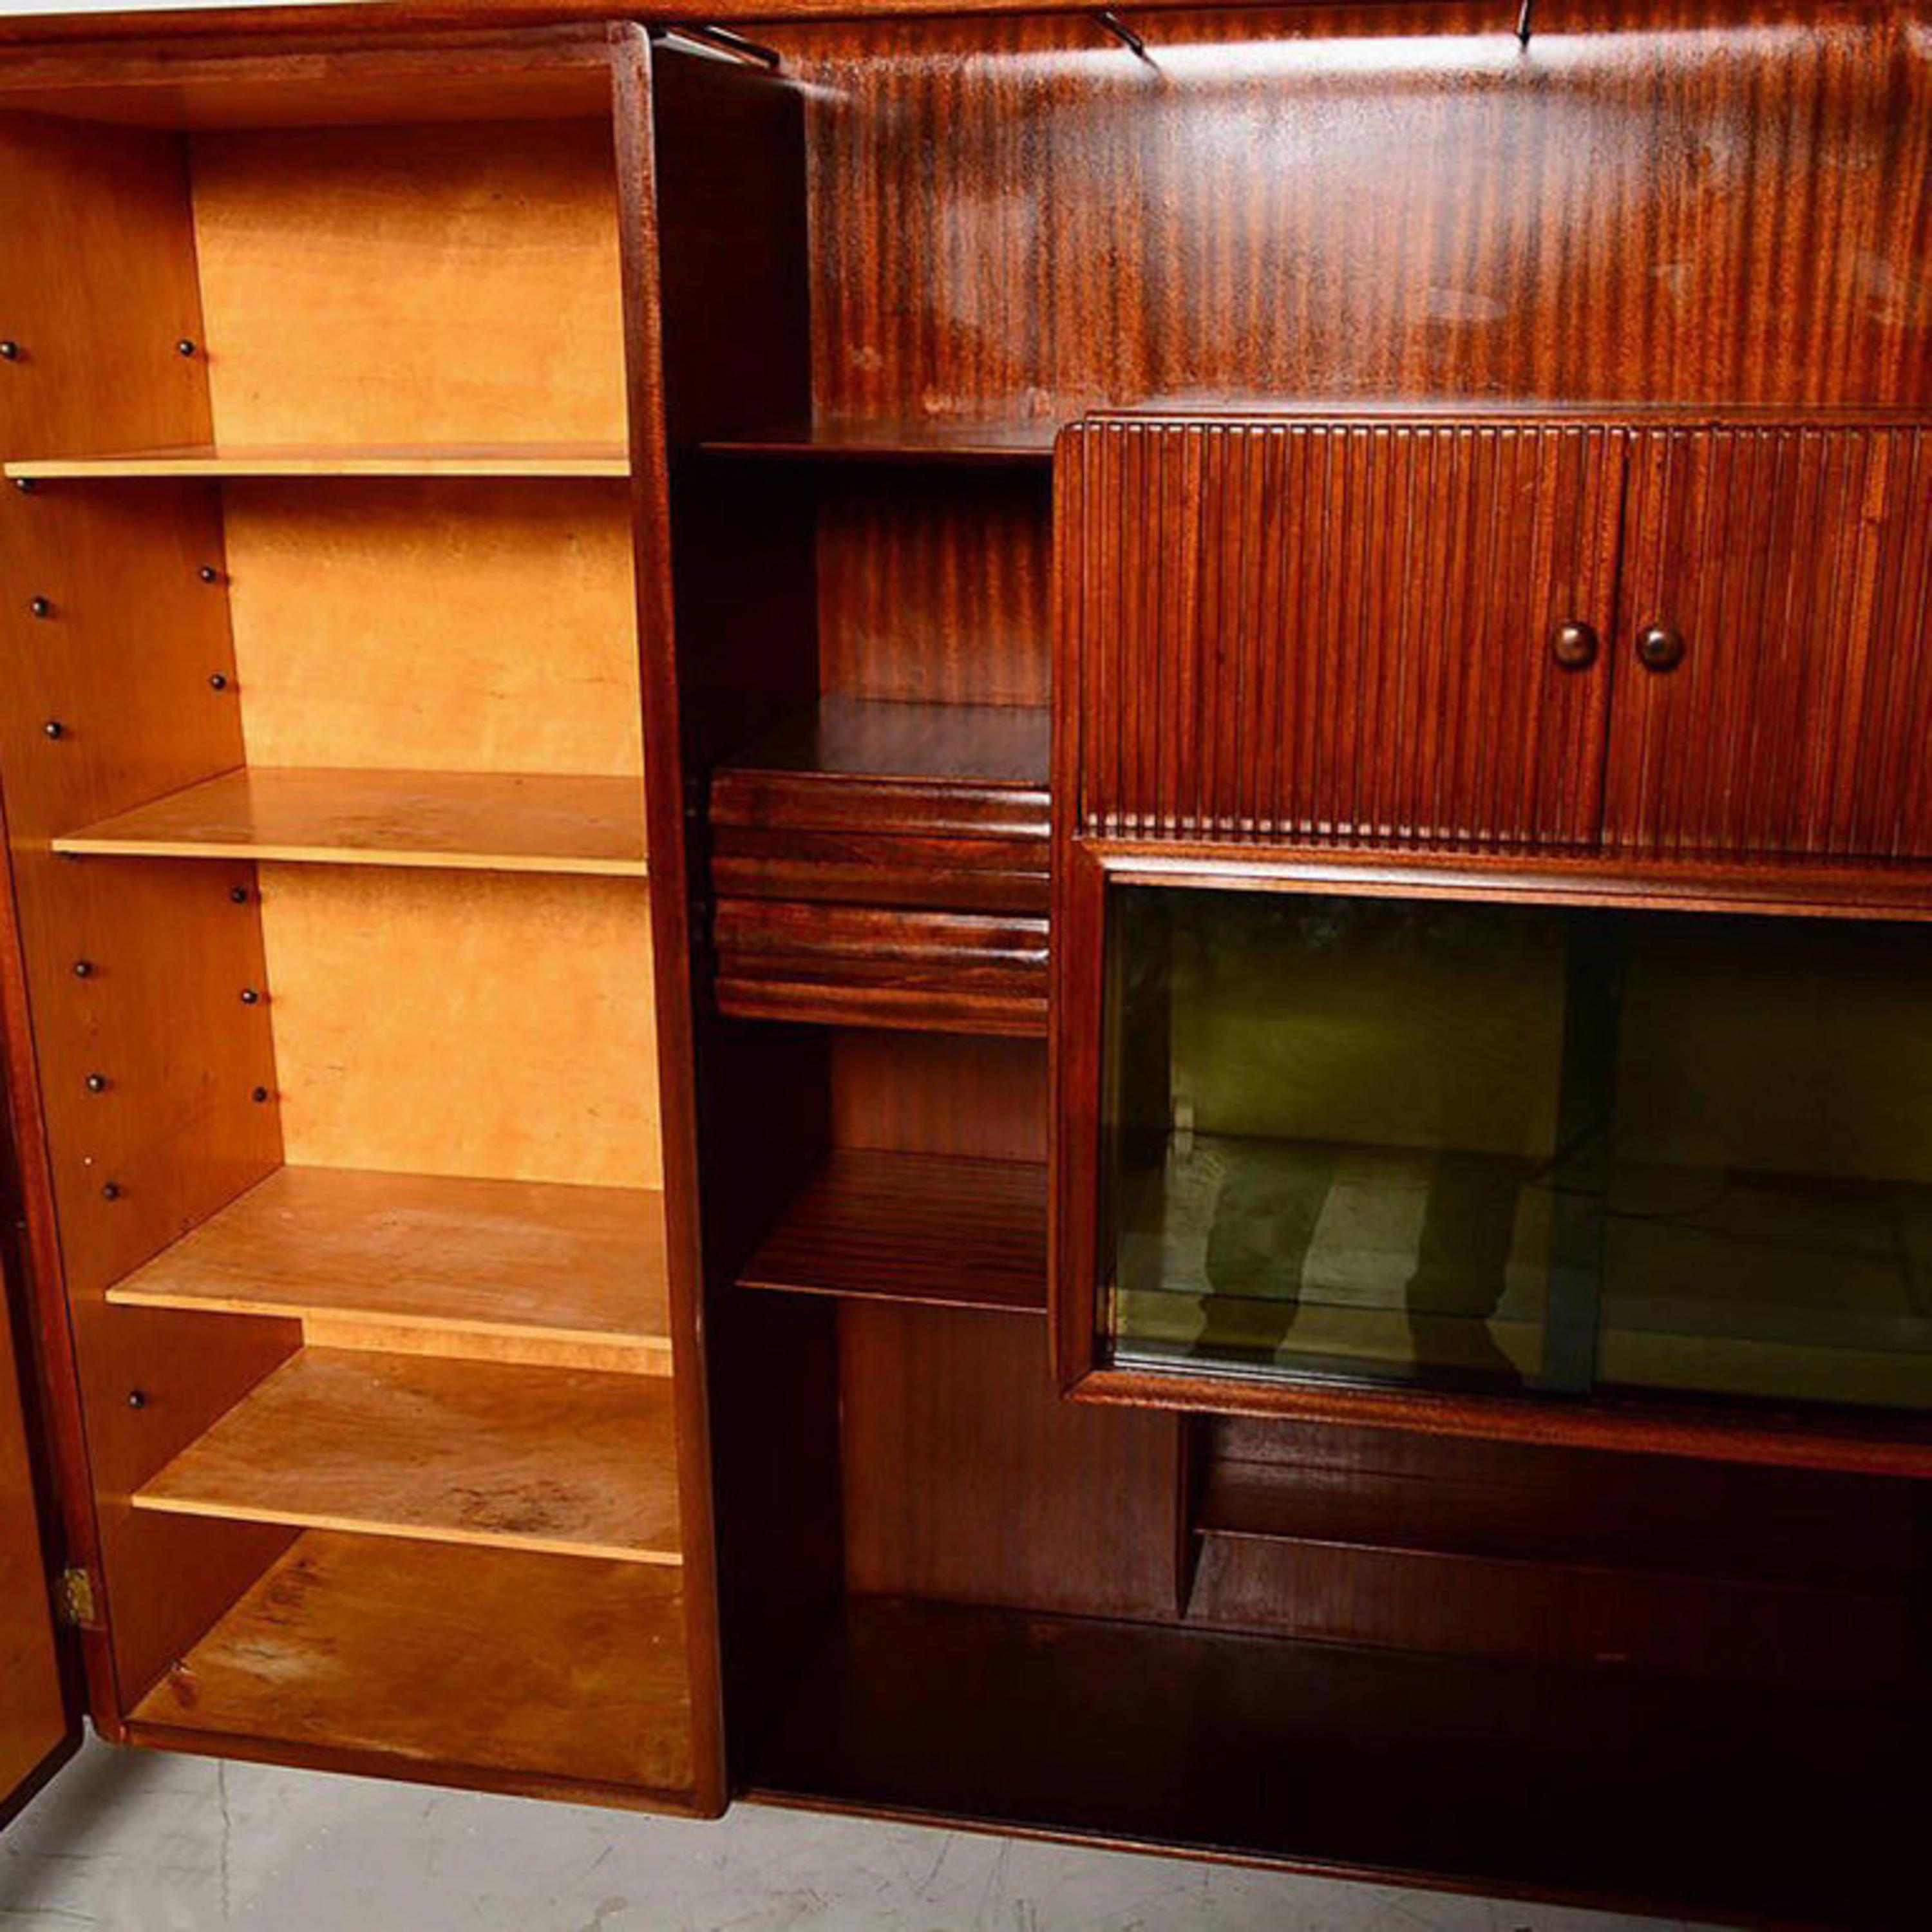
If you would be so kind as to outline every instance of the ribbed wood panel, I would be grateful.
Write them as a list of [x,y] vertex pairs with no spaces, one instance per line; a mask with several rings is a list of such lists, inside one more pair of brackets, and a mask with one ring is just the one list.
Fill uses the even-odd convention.
[[1932,432],[1920,426],[1648,430],[1634,442],[1620,633],[1627,641],[1655,623],[1681,633],[1685,655],[1673,670],[1646,672],[1632,656],[1618,671],[1606,812],[1606,843],[1666,856],[1761,854],[1919,858],[1932,854],[1932,781],[1924,756],[1932,724]]
[[1408,420],[1232,422],[1100,419],[1071,428],[1060,442],[1061,641],[1066,720],[1079,733],[1078,826],[1097,835],[1500,845],[1588,844],[1597,836],[1609,652],[1585,669],[1559,668],[1549,649],[1554,626],[1576,618],[1609,639],[1613,616],[1624,441],[1602,424]]

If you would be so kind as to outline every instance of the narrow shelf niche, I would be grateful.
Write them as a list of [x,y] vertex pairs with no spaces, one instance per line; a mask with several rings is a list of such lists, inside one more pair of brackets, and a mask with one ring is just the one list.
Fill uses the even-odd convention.
[[958,422],[917,421],[829,421],[761,427],[707,440],[700,446],[709,454],[728,458],[806,463],[851,461],[1043,466],[1051,462],[1057,423],[1045,420],[1017,422]]
[[741,1274],[741,1287],[1034,1314],[1045,1312],[1047,1257],[1046,1168],[1037,1162],[969,1160],[937,1155],[839,1148],[831,1153]]

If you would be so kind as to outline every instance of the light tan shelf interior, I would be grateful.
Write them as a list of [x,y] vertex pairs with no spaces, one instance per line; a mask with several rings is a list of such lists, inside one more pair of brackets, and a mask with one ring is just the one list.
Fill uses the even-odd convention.
[[583,1348],[585,1364],[667,1375],[670,1367],[663,1201],[652,1191],[284,1166],[109,1290],[114,1305],[303,1319],[310,1339],[361,1325],[379,1348],[388,1341],[416,1352],[470,1353],[482,1344]]
[[628,777],[385,770],[249,769],[225,774],[54,839],[55,850],[75,856],[229,858],[418,868],[562,873],[640,878],[646,874],[641,785]]
[[131,1714],[136,1725],[281,1740],[297,1744],[644,1788],[675,1799],[688,1791],[693,1774],[682,1573],[676,1569],[307,1532],[144,1697]]
[[135,1495],[137,1509],[661,1564],[681,1562],[673,1408],[669,1386],[655,1378],[322,1348],[304,1348],[276,1370]]
[[581,444],[363,447],[286,444],[192,447],[86,456],[18,459],[4,466],[8,479],[32,482],[271,478],[623,478],[629,473],[628,454],[622,444]]

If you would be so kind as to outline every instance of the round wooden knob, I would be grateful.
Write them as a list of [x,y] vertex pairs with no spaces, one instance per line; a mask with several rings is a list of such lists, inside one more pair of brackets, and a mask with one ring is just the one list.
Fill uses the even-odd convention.
[[1670,626],[1658,624],[1648,626],[1641,632],[1636,640],[1636,652],[1640,662],[1652,672],[1661,673],[1673,670],[1684,660],[1686,648],[1682,634]]
[[1552,634],[1550,646],[1552,658],[1561,668],[1574,670],[1587,669],[1594,663],[1599,654],[1600,640],[1595,629],[1586,622],[1573,619],[1558,624]]

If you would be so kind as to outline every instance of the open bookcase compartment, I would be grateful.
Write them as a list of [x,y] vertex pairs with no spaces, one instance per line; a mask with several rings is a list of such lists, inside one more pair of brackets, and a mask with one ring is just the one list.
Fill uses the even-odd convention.
[[106,62],[97,79],[0,78],[0,225],[22,253],[0,417],[0,575],[33,586],[0,739],[10,838],[34,1060],[13,1068],[17,1110],[45,1118],[44,1145],[25,1149],[32,1210],[61,1239],[40,1292],[74,1335],[74,1400],[97,1490],[66,1512],[102,1626],[87,1637],[102,1729],[154,1742],[706,1812],[722,1801],[707,1565],[707,1507],[681,1445],[702,1412],[667,1194],[634,510],[623,151],[635,152],[642,32],[596,29],[346,49],[296,67],[248,55]]

